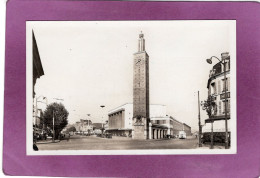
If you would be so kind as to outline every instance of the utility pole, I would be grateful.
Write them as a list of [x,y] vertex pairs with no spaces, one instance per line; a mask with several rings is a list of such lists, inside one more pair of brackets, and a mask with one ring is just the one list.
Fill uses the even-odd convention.
[[227,85],[226,70],[226,62],[225,57],[222,57],[224,64],[223,62],[224,68],[224,85],[225,99],[225,103],[224,101],[225,107],[225,149],[228,149],[228,141],[229,143],[228,138],[228,130],[227,115],[227,87],[226,89]]
[[199,129],[199,136],[198,134],[199,138],[199,147],[202,147],[201,138],[202,132],[201,134],[202,130],[201,126],[200,111],[200,104],[199,91],[198,92],[198,117],[199,123],[198,121]]
[[55,142],[55,133],[54,126],[55,122],[54,117],[54,109],[53,111],[53,142]]
[[214,147],[214,139],[213,126],[213,122],[215,121],[211,120],[211,142],[210,149],[213,149]]
[[[53,109],[53,142],[55,142],[55,131],[54,127],[55,123],[55,117],[54,119],[55,114]],[[63,99],[57,98],[52,98],[56,100],[65,101]]]

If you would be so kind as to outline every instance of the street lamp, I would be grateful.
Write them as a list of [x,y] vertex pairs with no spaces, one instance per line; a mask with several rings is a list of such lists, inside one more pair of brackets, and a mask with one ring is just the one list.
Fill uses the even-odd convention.
[[222,57],[222,61],[218,58],[216,56],[212,56],[211,58],[207,59],[206,58],[207,63],[212,64],[212,58],[214,58],[215,58],[223,65],[224,69],[224,85],[225,101],[225,149],[228,149],[228,130],[227,115],[227,97],[226,82],[227,82],[226,79],[226,57],[222,55],[226,53],[222,53],[221,55]]
[[88,135],[90,135],[90,126],[89,121],[90,123],[90,118],[91,114],[87,114],[88,118],[87,123],[88,121]]
[[106,106],[104,105],[99,106],[102,108],[102,136],[103,134],[104,129],[103,120],[103,108]]
[[199,138],[199,147],[202,147],[201,138],[202,133],[202,129],[200,117],[200,103],[199,94],[199,90],[198,93],[198,117],[199,123],[198,121],[199,129],[199,136],[198,134]]

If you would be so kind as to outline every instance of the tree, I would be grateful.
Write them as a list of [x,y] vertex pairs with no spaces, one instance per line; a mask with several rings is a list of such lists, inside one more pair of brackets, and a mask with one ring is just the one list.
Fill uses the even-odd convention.
[[201,101],[202,109],[205,110],[206,110],[207,114],[209,117],[210,119],[212,115],[216,114],[217,110],[217,109],[214,96],[208,96],[207,100],[206,100],[202,102]]
[[66,130],[69,132],[75,132],[76,130],[77,129],[73,126],[70,127]]
[[69,113],[66,109],[62,103],[55,103],[57,102],[49,104],[44,112],[43,116],[43,120],[45,125],[50,128],[53,128],[53,116],[54,118],[54,122],[55,138],[57,139],[59,135],[62,130],[68,123],[68,117]]

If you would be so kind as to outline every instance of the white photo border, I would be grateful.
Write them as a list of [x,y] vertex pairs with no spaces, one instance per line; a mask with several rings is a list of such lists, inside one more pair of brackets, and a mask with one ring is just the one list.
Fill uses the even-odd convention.
[[[33,118],[33,102],[32,93],[33,85],[32,76],[33,72],[32,59],[32,29],[31,24],[37,22],[44,22],[42,21],[27,21],[26,24],[26,154],[29,155],[198,155],[221,154],[237,154],[237,97],[236,66],[236,20],[216,20],[219,21],[229,21],[231,24],[230,45],[233,48],[230,50],[231,62],[230,78],[231,100],[231,112],[230,125],[229,125],[231,133],[231,144],[230,149],[164,149],[142,150],[59,150],[33,151],[33,128],[32,124]],[[183,20],[186,21],[213,21],[211,20]],[[64,22],[66,21],[49,21],[52,22]],[[173,22],[179,20],[172,20]],[[79,21],[73,21],[74,23]],[[72,21],[67,21],[66,22],[72,22]],[[164,21],[163,19],[159,21]],[[83,22],[88,22],[87,20]],[[97,22],[102,22],[101,20]]]

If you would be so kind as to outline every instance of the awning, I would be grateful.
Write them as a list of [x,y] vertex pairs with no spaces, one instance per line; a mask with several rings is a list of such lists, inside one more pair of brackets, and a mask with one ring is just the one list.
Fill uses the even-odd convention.
[[[206,119],[205,122],[206,123],[210,123],[215,121],[224,120],[225,120],[225,116],[224,115],[222,116],[215,116],[211,118]],[[227,120],[231,119],[230,118],[230,115],[227,115]]]

